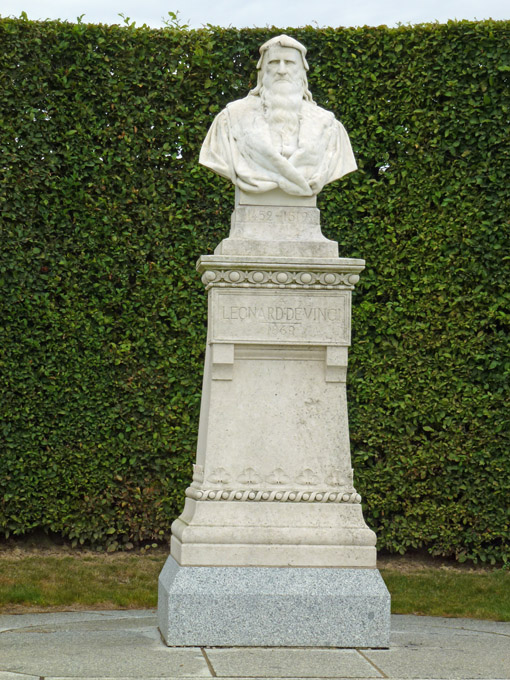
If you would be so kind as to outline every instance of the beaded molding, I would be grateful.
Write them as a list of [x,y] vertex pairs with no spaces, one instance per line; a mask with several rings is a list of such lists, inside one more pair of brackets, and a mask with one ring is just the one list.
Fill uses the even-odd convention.
[[287,490],[265,490],[247,489],[227,490],[197,489],[192,487],[188,487],[185,492],[186,496],[195,500],[210,501],[238,501],[271,502],[310,502],[333,503],[346,503],[357,504],[361,503],[361,497],[357,492],[348,493],[325,491]]

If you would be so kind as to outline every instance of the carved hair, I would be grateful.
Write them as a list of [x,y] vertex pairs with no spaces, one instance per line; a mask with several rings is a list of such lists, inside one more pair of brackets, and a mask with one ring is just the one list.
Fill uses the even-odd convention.
[[256,67],[258,72],[257,77],[257,85],[254,89],[250,91],[249,95],[259,96],[263,88],[262,81],[262,75],[266,64],[268,51],[272,46],[277,46],[296,49],[301,56],[303,71],[303,98],[307,101],[314,103],[311,93],[308,88],[306,73],[309,69],[306,57],[307,50],[305,46],[293,38],[286,35],[281,35],[272,38],[263,44],[259,49],[261,55]]
[[307,48],[298,41],[291,37],[282,34],[282,35],[272,38],[266,42],[258,49],[261,56],[257,64],[257,70],[261,69],[267,52],[271,47],[276,46],[291,48],[298,50],[301,54],[303,67],[307,71],[310,69],[306,60],[306,56]]

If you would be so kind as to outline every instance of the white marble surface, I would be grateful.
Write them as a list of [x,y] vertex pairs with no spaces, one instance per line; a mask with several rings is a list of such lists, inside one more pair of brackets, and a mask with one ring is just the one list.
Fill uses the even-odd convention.
[[262,193],[245,192],[235,186],[235,203],[236,207],[246,205],[251,206],[256,205],[286,207],[316,207],[317,201],[316,195],[308,196],[295,196],[287,193],[278,188]]
[[201,258],[198,268],[209,291],[209,323],[196,463],[183,514],[173,523],[171,553],[181,565],[292,566],[376,567],[375,534],[366,526],[351,469],[346,391],[347,355],[350,338],[351,293],[364,261],[335,258],[314,261],[272,257],[259,259],[213,255]]
[[323,236],[320,224],[320,212],[316,207],[305,205],[286,205],[282,198],[282,205],[262,204],[269,200],[266,194],[260,194],[260,204],[237,203],[231,218],[231,227],[229,237],[221,242],[215,250],[215,254],[233,256],[295,256],[310,259],[338,257],[338,243]]
[[308,67],[305,56],[306,48],[293,38],[283,35],[272,39],[260,47],[261,58],[258,64],[258,85],[245,98],[232,102],[215,119],[204,141],[200,155],[200,163],[231,181],[246,194],[263,194],[277,189],[293,197],[315,197],[324,186],[357,169],[348,134],[342,124],[329,112],[316,105],[308,88],[306,74]]

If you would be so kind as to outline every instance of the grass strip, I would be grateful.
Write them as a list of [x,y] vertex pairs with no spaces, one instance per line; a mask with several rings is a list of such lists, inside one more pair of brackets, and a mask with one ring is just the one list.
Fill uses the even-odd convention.
[[[84,553],[54,555],[5,552],[0,553],[0,612],[5,613],[46,609],[87,608],[122,609],[153,608],[157,606],[157,578],[167,556],[163,551],[153,554],[115,554],[111,555]],[[437,567],[392,568],[386,564],[380,571],[392,596],[392,613],[471,618],[501,621],[510,621],[510,572],[496,569],[467,570]]]
[[503,621],[510,621],[510,572],[502,570],[479,570],[472,572],[436,569],[424,569],[402,572],[386,568],[380,570],[392,598],[392,614],[412,614],[445,617],[457,617]]
[[167,557],[160,555],[99,555],[90,554],[83,556],[27,556],[15,558],[6,557],[5,552],[0,558],[0,611],[7,612],[13,604],[39,608],[58,607],[151,608],[157,606],[157,579]]

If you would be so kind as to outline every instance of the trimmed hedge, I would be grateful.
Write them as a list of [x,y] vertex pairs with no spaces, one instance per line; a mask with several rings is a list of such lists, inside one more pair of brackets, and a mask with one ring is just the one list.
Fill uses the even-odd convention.
[[[190,478],[197,431],[206,322],[206,297],[193,263],[226,236],[233,203],[233,187],[196,163],[200,146],[215,113],[254,85],[258,45],[282,30],[142,28],[1,19],[0,24],[0,128],[1,294],[0,364],[2,443],[0,462],[0,530],[5,537],[41,528],[79,542],[110,549],[166,538]],[[368,264],[355,294],[349,380],[350,421],[356,486],[364,498],[366,520],[378,533],[380,547],[399,552],[424,546],[432,553],[477,561],[509,560],[509,294],[508,290],[510,21],[424,25],[394,29],[287,29],[309,48],[309,83],[317,103],[335,113],[348,129],[361,170],[324,190],[319,198],[324,234],[339,241],[342,256],[364,257]]]

